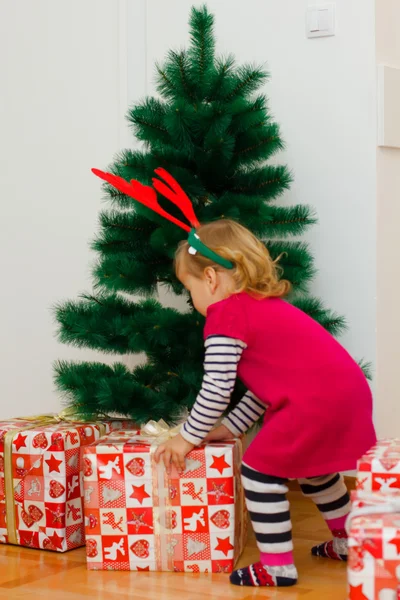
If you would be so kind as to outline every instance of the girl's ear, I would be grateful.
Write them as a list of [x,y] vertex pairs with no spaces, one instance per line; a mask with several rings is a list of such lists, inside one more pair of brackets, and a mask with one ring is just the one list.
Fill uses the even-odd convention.
[[204,271],[204,278],[212,294],[216,291],[218,284],[217,274],[214,268],[212,267],[207,267]]

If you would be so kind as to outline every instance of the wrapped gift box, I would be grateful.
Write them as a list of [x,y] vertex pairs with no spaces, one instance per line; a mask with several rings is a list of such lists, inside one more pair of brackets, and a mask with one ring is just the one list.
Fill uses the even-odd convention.
[[157,466],[152,456],[155,446],[145,437],[124,433],[120,436],[113,434],[85,447],[83,451],[87,564],[90,569],[149,571],[230,572],[243,549],[247,531],[247,520],[240,477],[242,444],[240,440],[208,445],[194,449],[186,458],[186,470],[181,475],[173,469],[169,479],[162,463]]
[[400,596],[400,502],[397,496],[388,497],[385,493],[371,493],[355,492],[352,497],[353,505],[349,523],[349,560],[348,564],[349,600],[397,600]]
[[386,493],[400,493],[400,439],[394,438],[380,441],[367,453],[358,461],[357,490],[362,491],[380,491]]
[[17,419],[0,422],[0,542],[20,545],[62,552],[84,545],[83,504],[82,475],[80,471],[80,451],[82,446],[92,443],[102,435],[116,428],[133,427],[132,421],[112,420],[95,423],[57,422],[57,418],[47,415],[31,419]]

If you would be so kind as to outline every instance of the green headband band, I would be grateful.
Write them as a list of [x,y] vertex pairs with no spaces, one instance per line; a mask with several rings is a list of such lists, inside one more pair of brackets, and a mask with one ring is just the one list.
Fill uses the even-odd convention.
[[188,236],[189,250],[190,254],[194,255],[198,252],[207,258],[219,265],[227,269],[234,269],[234,264],[228,260],[219,255],[213,251],[204,244],[202,242],[197,234],[195,229],[191,229]]

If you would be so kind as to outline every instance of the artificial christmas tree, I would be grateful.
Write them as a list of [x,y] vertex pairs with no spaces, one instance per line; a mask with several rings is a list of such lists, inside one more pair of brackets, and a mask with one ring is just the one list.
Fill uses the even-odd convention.
[[[250,65],[237,67],[232,57],[216,58],[212,15],[204,8],[192,9],[190,20],[190,45],[188,51],[170,52],[164,65],[156,67],[159,96],[147,98],[129,111],[128,118],[136,136],[143,143],[142,150],[124,150],[108,170],[128,181],[137,179],[146,185],[150,184],[156,168],[162,167],[174,176],[192,200],[196,214],[203,223],[224,217],[237,220],[259,236],[267,245],[273,258],[282,255],[281,264],[283,275],[293,286],[291,301],[336,335],[344,327],[343,319],[325,309],[320,301],[308,295],[308,285],[314,273],[312,257],[306,243],[286,240],[290,237],[297,237],[316,221],[308,206],[281,207],[272,203],[289,187],[291,176],[286,166],[266,164],[283,146],[278,127],[269,114],[265,96],[257,93],[268,77],[264,70]],[[162,306],[155,298],[161,285],[180,295],[187,294],[174,275],[173,258],[178,242],[185,237],[184,232],[112,187],[105,185],[111,208],[100,214],[100,231],[92,246],[99,257],[93,272],[96,292],[83,295],[79,301],[62,303],[56,310],[60,341],[115,354],[145,353],[148,361],[130,371],[122,362],[109,366],[98,363],[57,363],[56,378],[59,389],[67,393],[73,406],[81,414],[89,417],[113,411],[130,416],[139,424],[151,419],[172,419],[181,409],[192,406],[202,380],[203,342],[202,334],[203,320],[193,309],[188,299],[186,311],[179,312]],[[168,203],[168,211],[182,219],[180,212]],[[234,399],[242,394],[242,390],[235,390]],[[166,207],[165,200],[159,195],[159,203]],[[132,295],[145,297],[141,300],[132,299]]]

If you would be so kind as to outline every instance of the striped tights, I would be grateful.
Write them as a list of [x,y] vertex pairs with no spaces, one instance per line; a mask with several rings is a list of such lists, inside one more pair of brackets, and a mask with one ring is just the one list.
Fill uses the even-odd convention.
[[[292,528],[289,503],[287,499],[288,479],[269,476],[255,470],[243,463],[242,468],[242,480],[245,493],[246,502],[260,553],[260,562],[232,573],[231,582],[240,585],[293,585],[297,580],[297,573],[294,566],[293,555]],[[345,522],[350,509],[350,498],[342,475],[338,474],[299,480],[303,494],[314,501],[325,520],[332,533],[333,539],[312,549],[313,555],[343,560],[347,560],[347,537],[345,533]]]

